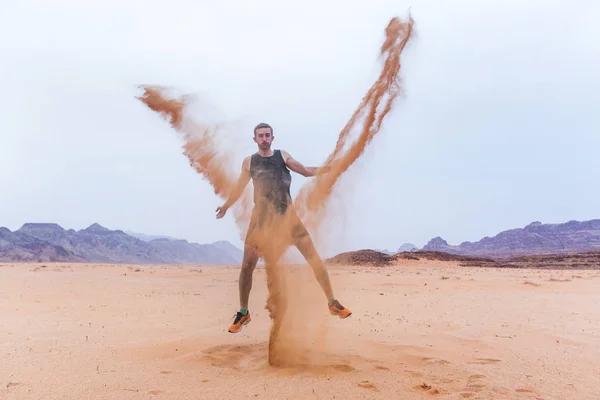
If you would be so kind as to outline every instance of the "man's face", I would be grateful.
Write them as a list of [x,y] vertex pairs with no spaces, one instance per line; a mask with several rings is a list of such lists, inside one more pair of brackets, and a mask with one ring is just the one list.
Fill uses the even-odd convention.
[[264,127],[266,128],[261,128],[257,129],[254,138],[254,140],[258,145],[260,149],[269,149],[273,140],[273,136],[270,128]]

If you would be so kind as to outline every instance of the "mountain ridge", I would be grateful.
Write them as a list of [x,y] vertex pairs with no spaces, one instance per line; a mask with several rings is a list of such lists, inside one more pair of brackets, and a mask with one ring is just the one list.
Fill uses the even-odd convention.
[[432,238],[421,250],[429,251],[439,251],[453,254],[475,256],[491,257],[501,259],[518,256],[556,254],[572,254],[590,251],[600,251],[600,218],[582,221],[572,220],[562,223],[552,223],[544,224],[539,221],[535,221],[521,228],[515,228],[502,231],[492,237],[488,236],[474,242],[465,241],[457,245],[451,245],[439,236]]
[[[80,230],[66,229],[53,222],[41,223],[28,223],[24,224],[14,232],[5,227],[0,227],[0,261],[42,261],[127,263],[150,264],[241,264],[243,251],[227,241],[217,241],[205,244],[191,243],[186,240],[159,235],[148,235],[108,229],[96,222]],[[517,257],[559,254],[573,254],[600,251],[600,219],[581,221],[572,220],[562,223],[543,224],[539,221],[534,221],[523,227],[505,230],[491,237],[487,236],[475,242],[465,241],[457,245],[452,245],[437,235],[420,249],[409,243],[402,244],[396,252],[384,250],[373,250],[372,257],[379,258],[378,252],[390,256],[401,254],[410,257],[419,252],[430,252],[502,260]]]
[[5,227],[0,228],[0,261],[19,262],[92,262],[146,264],[240,264],[243,252],[228,241],[220,241],[215,244],[205,244],[191,243],[186,240],[166,237],[159,237],[146,241],[128,234],[121,230],[111,230],[97,223],[76,231],[72,229],[67,230],[55,223],[34,223],[28,222],[13,232]]

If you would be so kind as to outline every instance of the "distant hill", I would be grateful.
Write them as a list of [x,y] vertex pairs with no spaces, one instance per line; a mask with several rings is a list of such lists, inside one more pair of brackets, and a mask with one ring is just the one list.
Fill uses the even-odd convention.
[[395,252],[397,253],[404,252],[411,252],[419,249],[418,248],[418,247],[410,243],[406,243],[402,245],[401,245],[399,249]]
[[232,256],[236,261],[236,263],[240,263],[242,261],[243,257],[243,251],[241,250],[231,243],[227,241],[217,241],[210,244],[224,251]]
[[204,244],[190,243],[185,240],[175,239],[164,237],[142,240],[119,230],[110,230],[96,223],[78,231],[72,229],[66,230],[56,223],[27,223],[13,233],[6,228],[0,228],[0,261],[43,261],[124,263],[171,264],[240,264],[242,251],[229,242],[217,242],[213,244]]
[[401,252],[394,254],[387,254],[372,250],[358,250],[339,254],[326,260],[328,264],[347,266],[360,266],[383,267],[396,264],[405,260],[417,261],[421,260],[454,262],[461,266],[472,267],[501,268],[526,268],[568,270],[600,270],[600,251],[585,252],[570,254],[555,254],[513,257],[499,260],[490,258],[477,257],[434,251],[419,250],[414,252]]
[[127,234],[131,236],[147,242],[151,241],[155,239],[164,239],[177,240],[179,239],[173,237],[161,235],[150,235],[142,233],[135,232],[129,231],[123,231]]
[[501,259],[517,256],[556,254],[571,254],[594,251],[600,251],[600,219],[585,221],[573,221],[557,224],[543,224],[537,221],[522,228],[507,230],[499,233],[493,237],[486,237],[476,242],[464,242],[459,245],[449,245],[444,239],[437,237],[429,241],[422,250],[443,252],[455,254],[485,257],[491,257]]
[[489,259],[459,255],[441,252],[420,250],[413,252],[400,252],[393,254],[387,254],[373,250],[364,249],[361,250],[346,252],[339,254],[326,260],[329,264],[352,265],[363,265],[380,266],[389,265],[401,260],[412,260],[417,261],[422,259],[426,260],[449,261],[494,264],[493,260]]
[[0,227],[0,261],[28,262],[37,262],[35,261],[46,262],[59,261],[78,262],[85,261],[84,258],[62,247],[20,232],[12,232],[6,228]]
[[[199,244],[165,236],[111,230],[95,223],[84,229],[76,231],[72,229],[66,230],[56,223],[27,223],[13,233],[8,228],[0,228],[0,261],[44,261],[126,263],[171,264],[241,264],[243,251],[225,240],[207,244]],[[450,245],[441,237],[432,238],[421,250],[409,243],[403,245],[395,252],[384,250],[364,250],[357,253],[350,252],[328,259],[333,262],[350,260],[352,264],[361,260],[367,263],[385,263],[392,260],[391,256],[398,258],[423,257],[424,252],[436,255],[449,254],[486,259],[503,260],[521,256],[539,256],[557,254],[573,254],[593,252],[600,252],[600,219],[585,221],[572,221],[556,224],[544,224],[536,221],[522,228],[507,230],[475,242],[464,242],[458,245]]]
[[416,250],[418,250],[418,247],[410,243],[406,243],[402,245],[395,251],[390,251],[386,249],[374,249],[374,252],[375,251],[390,255],[402,252],[408,252]]
[[459,245],[451,245],[440,237],[432,238],[421,250],[411,244],[404,244],[395,252],[367,249],[342,253],[328,259],[328,263],[352,265],[387,265],[402,259],[423,260],[457,261],[464,265],[474,265],[495,267],[502,266],[510,266],[545,265],[549,267],[590,268],[600,268],[600,219],[585,221],[573,221],[555,224],[546,224],[536,221],[524,227],[503,231],[492,237],[485,237],[476,242],[464,242]]

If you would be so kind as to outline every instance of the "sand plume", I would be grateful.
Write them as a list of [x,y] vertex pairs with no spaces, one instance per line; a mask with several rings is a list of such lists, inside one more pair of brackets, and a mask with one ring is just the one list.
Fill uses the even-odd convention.
[[[335,148],[326,161],[326,165],[331,166],[331,171],[318,177],[301,190],[295,202],[301,217],[310,230],[316,230],[323,219],[322,208],[331,194],[334,187],[341,175],[357,160],[380,129],[384,119],[391,110],[400,90],[398,75],[400,71],[400,56],[413,32],[413,19],[409,16],[409,22],[403,23],[397,18],[392,18],[385,30],[386,37],[381,47],[381,56],[385,58],[380,76],[370,89],[340,134]],[[299,362],[298,354],[303,354],[306,359],[306,349],[297,349],[298,342],[292,338],[291,334],[299,329],[287,329],[284,320],[289,309],[289,287],[284,287],[289,269],[276,265],[285,249],[275,246],[273,256],[267,264],[267,274],[269,282],[269,306],[273,322],[269,344],[269,362],[279,365],[295,364]],[[360,127],[360,135],[346,152],[342,152],[350,133]],[[363,117],[362,126],[357,122]]]
[[[220,127],[215,124],[200,124],[185,113],[186,107],[190,104],[191,96],[186,96],[171,99],[167,97],[166,89],[158,86],[144,86],[144,93],[136,98],[169,121],[171,125],[182,137],[185,142],[182,146],[184,155],[189,159],[191,167],[212,185],[215,194],[224,200],[228,197],[236,182],[238,170],[232,169],[232,161],[231,153],[219,147],[219,139]],[[233,207],[235,219],[242,233],[245,233],[250,214],[251,202],[248,189]]]
[[[402,22],[397,18],[391,19],[385,30],[385,39],[380,50],[380,54],[384,59],[383,66],[379,77],[367,93],[339,135],[335,148],[324,164],[331,167],[331,172],[317,177],[302,188],[299,193],[295,202],[301,215],[310,230],[316,230],[324,216],[321,211],[331,195],[332,191],[342,175],[362,154],[366,147],[380,130],[384,119],[392,109],[394,104],[400,93],[400,85],[399,74],[401,65],[400,56],[413,34],[413,20],[410,15],[407,22]],[[359,130],[359,136],[344,153],[344,147],[347,143],[351,132]]]

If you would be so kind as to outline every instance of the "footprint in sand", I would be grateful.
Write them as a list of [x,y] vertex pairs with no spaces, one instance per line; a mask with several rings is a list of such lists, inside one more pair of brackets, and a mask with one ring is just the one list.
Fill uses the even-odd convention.
[[497,388],[492,388],[492,391],[495,393],[497,393],[504,396],[508,396],[511,392],[510,390],[502,387],[495,387]]
[[516,392],[521,393],[533,393],[533,389],[527,388],[518,388],[517,387]]
[[466,390],[474,392],[478,392],[487,387],[486,385],[480,384],[470,384],[464,389]]
[[353,367],[349,365],[344,364],[340,364],[338,365],[325,365],[324,367],[332,369],[336,371],[343,372],[352,372],[357,370]]
[[359,383],[358,382],[358,386],[363,388],[373,390],[377,390],[375,386],[371,383],[368,381],[363,381]]
[[266,359],[267,352],[268,350],[266,344],[261,344],[259,345],[248,345],[244,346],[232,345],[225,345],[215,346],[204,350],[204,354],[203,358],[211,363],[213,366],[237,368],[252,365],[257,365],[261,360]]
[[438,364],[445,365],[450,364],[450,362],[446,360],[436,358],[426,357],[422,357],[421,360],[424,361],[428,364]]
[[474,361],[470,362],[470,364],[475,364],[484,365],[495,364],[501,362],[502,360],[487,358],[478,358]]
[[487,377],[484,375],[479,374],[475,374],[468,377],[469,382],[470,381],[478,380],[479,379],[483,379]]
[[487,387],[487,385],[478,383],[481,379],[485,379],[487,376],[479,374],[470,375],[467,379],[468,385],[464,387],[460,393],[461,396],[467,398],[474,396],[476,393],[480,392]]
[[435,388],[425,382],[421,384],[413,387],[413,389],[421,391],[423,391],[429,394],[434,395],[440,394],[440,391],[436,388]]

